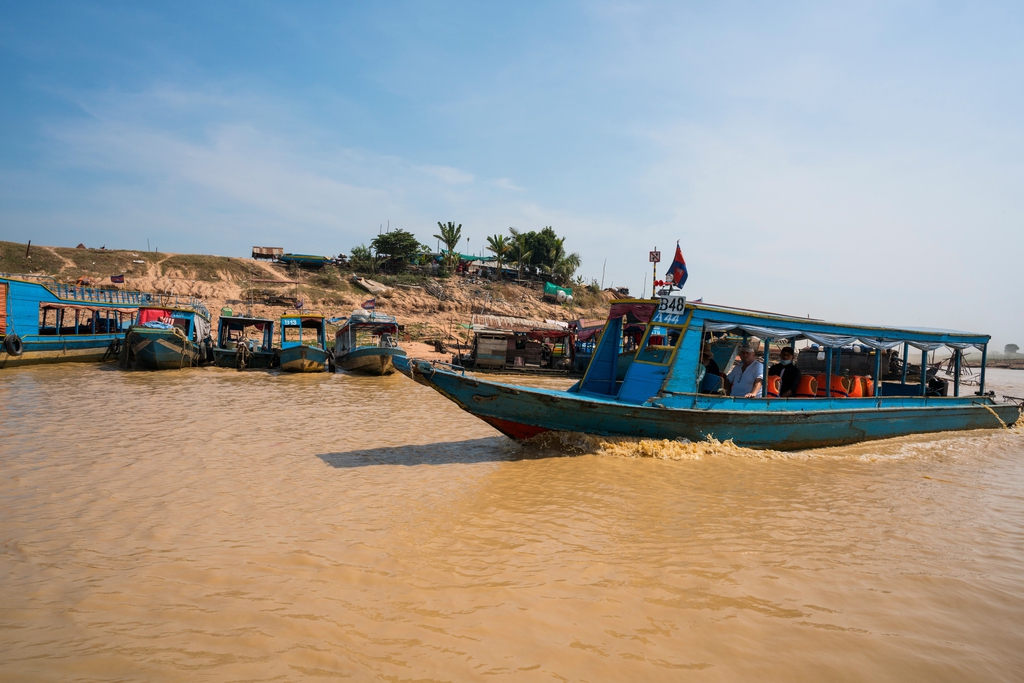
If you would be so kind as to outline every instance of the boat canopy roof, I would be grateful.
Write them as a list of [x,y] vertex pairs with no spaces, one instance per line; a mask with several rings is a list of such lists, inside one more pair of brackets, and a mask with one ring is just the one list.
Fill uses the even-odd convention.
[[323,325],[325,318],[321,315],[290,315],[286,316],[282,316],[280,320],[282,326],[287,326],[292,327],[299,326],[303,328],[318,328]]
[[[723,332],[738,330],[759,339],[805,339],[827,348],[839,348],[856,343],[875,349],[891,349],[905,343],[923,350],[931,350],[944,346],[952,348],[984,347],[990,339],[990,335],[944,329],[876,326],[833,322],[701,303],[688,303],[684,306],[702,319],[706,331]],[[661,313],[654,317],[654,322],[681,322],[684,316]]]
[[269,319],[265,319],[242,316],[221,316],[219,320],[222,327],[226,327],[230,329],[243,329],[249,325],[261,330],[267,325],[273,325],[273,321]]

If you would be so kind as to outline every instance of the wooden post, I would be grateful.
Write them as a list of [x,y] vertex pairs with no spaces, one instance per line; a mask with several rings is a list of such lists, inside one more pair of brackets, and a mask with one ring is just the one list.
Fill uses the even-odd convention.
[[954,396],[959,398],[960,392],[960,381],[961,359],[961,351],[958,349],[954,349],[954,370],[955,374],[954,383]]
[[29,257],[30,250],[31,244],[31,240],[29,240],[26,249],[26,257]]
[[901,383],[906,386],[907,374],[907,367],[909,355],[909,343],[905,342],[904,344],[902,360],[902,374]]
[[875,349],[876,357],[874,377],[874,396],[877,397],[881,395],[881,349]]
[[928,350],[922,350],[921,372],[920,389],[920,394],[922,397],[926,396],[927,380],[927,366]]
[[982,349],[982,356],[979,383],[979,395],[985,395],[985,376],[987,357],[987,342]]
[[771,339],[765,339],[764,342],[765,346],[763,354],[762,382],[761,397],[768,398],[767,389],[768,366],[770,359],[770,347]]
[[831,398],[832,370],[833,351],[832,347],[827,347],[826,352],[827,371],[826,372],[826,398]]

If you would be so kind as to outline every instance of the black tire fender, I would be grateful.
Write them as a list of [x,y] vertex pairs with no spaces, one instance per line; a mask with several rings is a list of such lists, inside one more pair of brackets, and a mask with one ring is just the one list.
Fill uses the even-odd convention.
[[5,349],[9,355],[16,357],[22,355],[24,348],[21,338],[16,334],[12,334],[5,335],[3,343]]

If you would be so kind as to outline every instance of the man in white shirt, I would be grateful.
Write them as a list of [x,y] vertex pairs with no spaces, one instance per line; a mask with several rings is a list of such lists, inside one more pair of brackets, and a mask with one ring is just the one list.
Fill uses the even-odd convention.
[[731,382],[731,390],[730,395],[734,397],[759,397],[761,392],[763,364],[756,359],[753,348],[749,346],[743,346],[740,350],[741,363],[735,365],[726,378]]

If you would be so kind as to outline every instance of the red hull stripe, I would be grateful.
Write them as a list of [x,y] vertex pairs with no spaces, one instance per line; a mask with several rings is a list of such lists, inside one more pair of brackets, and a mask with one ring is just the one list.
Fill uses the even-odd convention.
[[551,431],[547,428],[528,425],[491,417],[477,416],[483,420],[490,424],[505,435],[517,440],[526,440],[544,432]]

